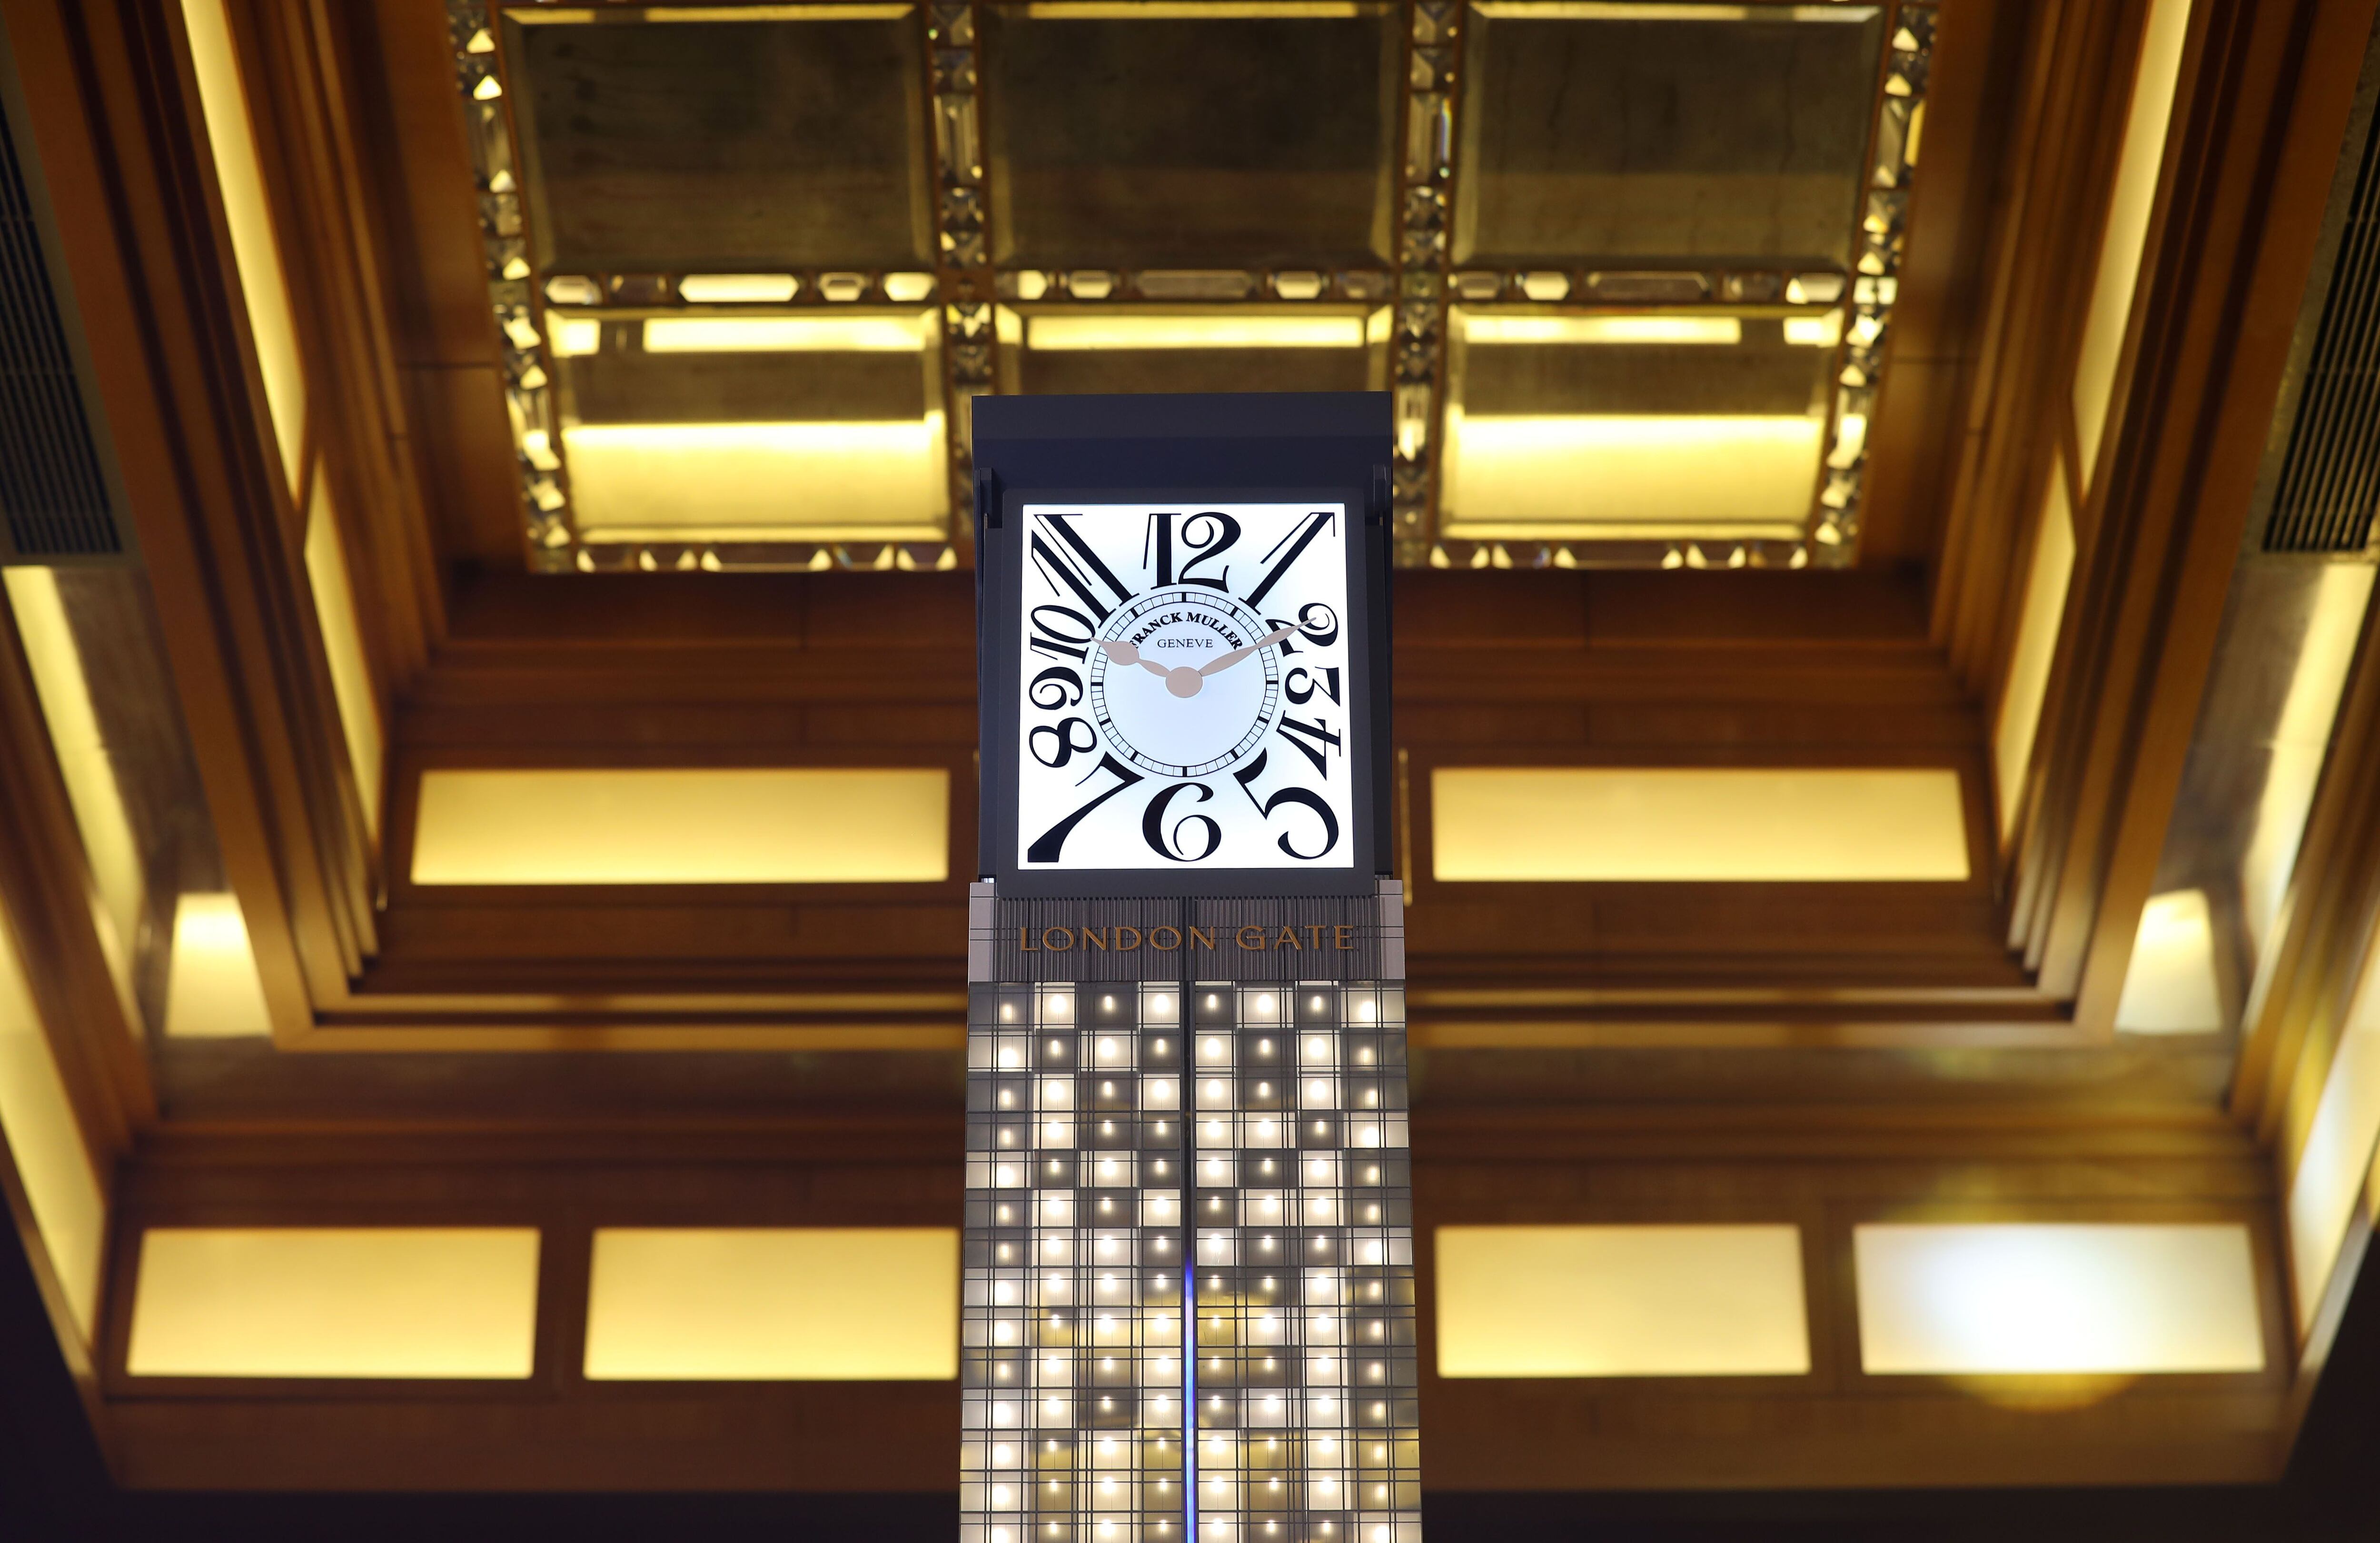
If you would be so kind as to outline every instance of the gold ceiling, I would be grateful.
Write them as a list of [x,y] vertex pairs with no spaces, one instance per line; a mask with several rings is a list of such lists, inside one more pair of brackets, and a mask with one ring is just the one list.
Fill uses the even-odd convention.
[[1400,561],[1436,565],[1844,565],[1857,553],[1867,432],[1882,378],[1937,11],[1931,1],[1788,6],[1545,0],[1171,0],[564,7],[448,0],[532,549],[544,570],[953,565],[965,559],[969,399],[984,393],[1392,389],[1396,401]]

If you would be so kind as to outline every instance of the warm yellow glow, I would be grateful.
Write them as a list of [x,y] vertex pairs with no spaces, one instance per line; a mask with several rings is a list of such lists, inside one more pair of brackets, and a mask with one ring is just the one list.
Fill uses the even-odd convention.
[[271,418],[288,484],[295,491],[307,450],[307,394],[285,273],[265,196],[259,153],[223,0],[182,0],[201,106]]
[[1440,768],[1432,772],[1434,877],[1442,881],[1959,881],[1969,875],[1961,793],[1957,772],[1934,768],[1878,769],[1815,768],[1670,769],[1565,767],[1558,768]]
[[9,928],[0,919],[0,1136],[30,1207],[42,1245],[78,1326],[87,1342],[95,1327],[106,1222],[105,1198],[51,1048],[40,1022]]
[[946,532],[949,504],[941,413],[917,420],[888,421],[583,425],[565,430],[564,440],[579,529],[591,541],[752,540],[777,533],[796,540],[939,541]]
[[142,1233],[128,1365],[135,1376],[522,1379],[532,1372],[540,1233],[529,1228],[153,1228]]
[[2099,257],[2078,357],[2072,394],[2083,487],[2095,485],[2096,460],[2145,247],[2190,16],[2191,0],[2151,0]]
[[22,565],[0,571],[90,866],[103,918],[103,944],[127,1002],[134,1000],[129,969],[147,891],[142,857],[99,724],[89,682],[54,571]]
[[1789,346],[1803,346],[1832,348],[1840,341],[1842,316],[1841,310],[1832,310],[1817,316],[1791,316],[1784,319],[1782,330],[1785,341]]
[[696,303],[777,302],[790,300],[798,290],[799,280],[792,273],[709,273],[686,275],[679,281],[679,294],[686,301]]
[[411,877],[420,884],[526,884],[933,882],[948,877],[950,774],[941,768],[435,770],[423,774]]
[[1854,1236],[1863,1369],[1872,1375],[2254,1372],[2265,1362],[2248,1230],[2242,1224],[1982,1223],[1860,1225]]
[[1994,752],[1997,810],[2003,838],[2012,832],[2037,735],[2075,557],[2075,542],[2070,506],[2062,468],[2053,467],[2026,583],[2021,620],[1995,731]]
[[1209,315],[1096,313],[1032,316],[1025,320],[1026,346],[1040,351],[1200,349],[1207,348],[1261,349],[1330,347],[1359,348],[1365,345],[1365,319],[1360,315],[1305,314],[1291,317],[1222,313]]
[[2277,720],[2270,735],[2264,787],[2259,796],[2252,832],[2240,865],[2241,912],[2252,942],[2261,951],[2277,920],[2297,857],[2350,669],[2353,662],[2374,584],[2374,568],[2362,563],[2325,564],[2319,569],[2302,638]]
[[924,352],[929,341],[923,315],[884,316],[839,313],[817,316],[698,316],[651,319],[643,322],[643,347],[649,353],[685,352]]
[[1439,1374],[1447,1377],[1560,1377],[1798,1375],[1810,1370],[1799,1230],[1791,1225],[1442,1226],[1435,1234]]
[[230,1038],[270,1035],[270,1017],[249,933],[237,897],[228,893],[184,893],[177,903],[165,1015],[165,1031],[170,1039]]
[[375,839],[379,833],[383,775],[383,742],[379,709],[365,655],[344,545],[331,504],[327,481],[317,470],[308,518],[304,557],[318,622],[323,636],[334,694],[367,829]]
[[569,315],[559,311],[548,311],[549,345],[553,355],[560,358],[577,357],[596,354],[601,348],[601,324],[598,318]]
[[1464,312],[1462,322],[1463,337],[1472,345],[1739,345],[1742,340],[1741,320],[1732,316],[1597,315],[1504,315]]
[[1824,424],[1805,416],[1671,416],[1479,417],[1447,411],[1446,534],[1462,539],[1555,539],[1562,535],[1656,537],[1687,531],[1782,540],[1797,539],[1804,529],[1813,498]]
[[589,1379],[947,1379],[957,1375],[959,1251],[957,1232],[948,1229],[599,1229],[595,1233],[584,1373]]
[[2311,1123],[2290,1175],[2286,1218],[2298,1326],[2301,1331],[2309,1327],[2327,1288],[2356,1204],[2364,1197],[2380,1139],[2380,956],[2367,951],[2367,961]]
[[2116,1013],[2115,1027],[2120,1032],[2142,1034],[2181,1034],[2216,1032],[2224,1027],[2224,1014],[2215,958],[2215,939],[2207,893],[2196,888],[2153,895],[2143,908]]

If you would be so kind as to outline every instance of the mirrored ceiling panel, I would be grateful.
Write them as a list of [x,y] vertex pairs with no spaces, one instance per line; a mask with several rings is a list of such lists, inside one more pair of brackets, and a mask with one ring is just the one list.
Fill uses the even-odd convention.
[[1244,4],[1037,0],[985,8],[988,126],[992,174],[994,259],[1001,263],[1095,263],[1130,268],[1386,261],[1390,237],[1390,152],[1396,122],[1400,27],[1390,6],[1324,0]]
[[915,139],[922,120],[920,44],[910,6],[891,4],[709,9],[510,10],[504,18],[518,85],[512,98],[528,195],[532,258],[543,271],[674,273],[814,266],[915,266],[930,257],[930,200]]
[[1884,30],[1880,5],[1761,6],[1609,4],[1494,0],[1473,7],[1454,252],[1455,261],[1586,258],[1597,266],[1663,263],[1842,267],[1849,261]]

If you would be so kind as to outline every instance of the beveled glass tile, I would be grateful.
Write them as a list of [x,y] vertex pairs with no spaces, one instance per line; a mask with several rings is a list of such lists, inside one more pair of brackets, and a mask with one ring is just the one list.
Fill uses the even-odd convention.
[[930,540],[946,516],[938,310],[837,307],[831,310],[744,308],[731,311],[552,312],[563,457],[581,532],[590,541],[678,540]]
[[1849,263],[1884,26],[1879,6],[1650,6],[1556,0],[1492,0],[1473,7],[1459,164],[1454,261],[1607,257],[1691,263],[1786,261],[1842,265]]
[[532,251],[540,270],[677,273],[840,265],[917,266],[931,255],[919,33],[908,5],[832,7],[830,19],[803,19],[799,6],[754,7],[750,19],[645,19],[666,12],[603,12],[600,23],[509,11],[504,30],[528,188]]
[[1840,331],[1840,313],[1573,313],[1458,306],[1451,311],[1442,524],[1449,536],[1475,540],[1585,538],[1794,540],[1806,525],[1828,421],[1829,381]]
[[986,8],[987,112],[993,184],[1002,193],[993,209],[994,260],[1003,264],[1104,262],[1133,269],[1378,262],[1388,257],[1400,47],[1398,15],[1381,4],[1232,6],[1204,17],[1184,6],[1060,3]]

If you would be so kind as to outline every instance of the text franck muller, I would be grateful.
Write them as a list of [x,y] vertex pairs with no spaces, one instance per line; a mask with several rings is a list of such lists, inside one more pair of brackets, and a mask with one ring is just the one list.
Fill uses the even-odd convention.
[[971,903],[962,1533],[966,1543],[1418,1543],[1419,1512],[1401,891],[1385,874],[1389,405],[1383,395],[980,399],[976,403],[984,872]]

